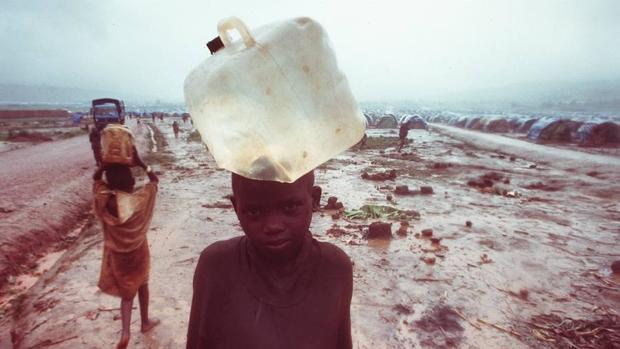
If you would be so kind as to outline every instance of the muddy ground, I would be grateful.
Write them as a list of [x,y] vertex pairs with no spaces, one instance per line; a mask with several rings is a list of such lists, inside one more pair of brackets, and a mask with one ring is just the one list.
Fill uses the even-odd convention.
[[66,139],[87,134],[87,118],[77,125],[73,123],[69,112],[62,110],[44,110],[40,111],[32,110],[8,110],[0,109],[0,153],[14,150],[45,142],[49,142]]
[[[437,126],[430,132],[416,129],[409,134],[413,142],[398,155],[395,131],[370,131],[368,149],[348,151],[317,169],[317,183],[324,189],[323,205],[329,196],[337,196],[346,211],[324,210],[315,214],[312,230],[317,239],[334,243],[348,253],[354,264],[354,294],[351,312],[355,348],[519,348],[559,346],[538,326],[541,313],[566,318],[593,320],[616,316],[620,308],[620,280],[610,276],[609,264],[620,257],[620,204],[620,166],[616,157],[588,157],[566,149],[560,156],[515,140],[497,147],[498,139],[477,137],[477,133]],[[191,128],[185,124],[180,138],[175,139],[169,126],[162,122],[155,127],[146,123],[132,126],[143,146],[153,150],[147,158],[161,174],[160,192],[149,237],[152,259],[151,283],[151,313],[162,320],[162,325],[145,335],[140,334],[138,311],[133,312],[131,348],[183,348],[191,298],[191,281],[198,254],[209,243],[242,234],[226,195],[230,194],[229,173],[218,169],[202,144],[185,140]],[[97,222],[87,220],[70,246],[30,290],[3,308],[2,329],[12,328],[15,348],[112,348],[120,335],[119,300],[100,293],[96,287],[102,247],[101,232]],[[361,220],[359,208],[369,204],[390,206],[404,211],[387,217]],[[392,223],[392,240],[365,240],[368,224],[378,220]],[[376,181],[361,178],[362,173],[378,174],[396,170],[396,179]],[[410,223],[404,236],[396,234],[402,219]],[[393,191],[404,184],[414,192],[403,196]],[[422,186],[432,186],[433,194],[423,195],[415,191]],[[433,240],[421,232],[431,228]]]

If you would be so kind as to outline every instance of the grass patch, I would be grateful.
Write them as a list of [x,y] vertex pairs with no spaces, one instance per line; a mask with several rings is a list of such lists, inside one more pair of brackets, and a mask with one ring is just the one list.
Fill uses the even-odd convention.
[[349,219],[382,219],[397,220],[420,219],[420,215],[419,212],[412,210],[400,210],[393,207],[380,205],[364,205],[358,209],[345,212],[345,217]]

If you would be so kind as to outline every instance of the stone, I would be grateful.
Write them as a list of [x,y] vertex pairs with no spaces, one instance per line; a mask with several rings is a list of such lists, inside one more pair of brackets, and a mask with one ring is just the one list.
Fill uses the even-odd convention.
[[434,265],[436,261],[436,258],[434,257],[426,257],[423,259],[426,264],[429,265]]
[[407,185],[400,185],[395,187],[394,193],[400,195],[406,195],[410,193],[409,189]]
[[409,224],[407,221],[401,221],[400,224],[400,226],[397,232],[397,235],[402,236],[407,236],[408,232]]
[[611,265],[611,269],[614,274],[620,275],[620,260],[615,260]]
[[433,188],[429,186],[421,186],[420,189],[421,194],[426,195],[430,195],[434,193]]
[[328,198],[328,201],[324,208],[326,209],[333,210],[338,210],[343,208],[343,204],[340,202],[338,202],[338,198],[333,196]]
[[368,230],[367,239],[392,239],[391,228],[391,224],[382,222],[374,222],[370,224]]
[[472,222],[468,220],[468,221],[465,222],[466,227],[471,228],[473,224]]
[[427,237],[431,237],[433,234],[433,229],[423,229],[421,232],[422,236]]

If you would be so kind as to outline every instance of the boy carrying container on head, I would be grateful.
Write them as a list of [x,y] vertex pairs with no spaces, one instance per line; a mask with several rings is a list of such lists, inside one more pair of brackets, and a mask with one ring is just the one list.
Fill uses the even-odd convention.
[[[313,210],[320,201],[321,189],[314,186],[314,168],[357,143],[365,132],[365,118],[358,109],[345,77],[338,69],[330,43],[322,26],[308,18],[299,18],[271,24],[251,33],[238,18],[231,18],[218,23],[219,38],[208,43],[213,54],[193,71],[185,80],[185,97],[188,110],[196,127],[219,166],[231,171],[232,202],[244,235],[209,245],[201,254],[194,274],[192,303],[187,338],[187,349],[208,348],[351,348],[350,307],[352,292],[352,263],[346,254],[336,246],[314,239],[309,229]],[[243,39],[232,43],[227,30],[237,30]]]
[[[138,295],[141,323],[141,332],[146,333],[161,322],[157,319],[149,316],[149,290],[148,286],[150,267],[150,256],[147,235],[153,214],[158,186],[158,178],[140,158],[136,149],[125,135],[121,140],[106,141],[107,146],[101,167],[97,169],[93,177],[94,212],[101,222],[104,240],[102,263],[98,286],[105,293],[121,298],[120,307],[122,331],[116,348],[123,349],[129,345],[131,317],[134,298]],[[135,189],[135,180],[130,167],[134,165],[142,167],[150,180],[140,189]],[[131,153],[131,163],[120,161],[120,154],[128,154]],[[107,137],[119,137],[119,134],[103,134]],[[123,151],[123,146],[131,147],[131,151]]]
[[210,245],[201,254],[194,276],[194,290],[187,339],[187,348],[351,348],[350,316],[349,311],[352,293],[352,265],[347,255],[336,246],[315,240],[309,230],[313,209],[313,202],[320,199],[314,186],[314,173],[310,172],[292,183],[252,180],[232,173],[231,182],[234,208],[245,235]]

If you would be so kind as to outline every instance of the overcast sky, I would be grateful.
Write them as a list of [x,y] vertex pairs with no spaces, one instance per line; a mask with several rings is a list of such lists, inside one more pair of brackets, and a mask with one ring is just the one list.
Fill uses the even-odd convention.
[[0,83],[38,84],[96,89],[137,94],[175,101],[183,101],[183,82],[187,73],[210,54],[204,44],[215,36],[217,20],[231,16],[238,16],[251,28],[286,18],[309,15],[325,27],[333,43],[341,68],[348,76],[355,95],[361,100],[415,99],[458,91],[494,87],[518,83],[620,79],[620,1],[576,0],[572,1],[518,0],[390,1],[331,1],[251,0],[193,1],[114,0],[98,1],[76,0],[0,0]]

